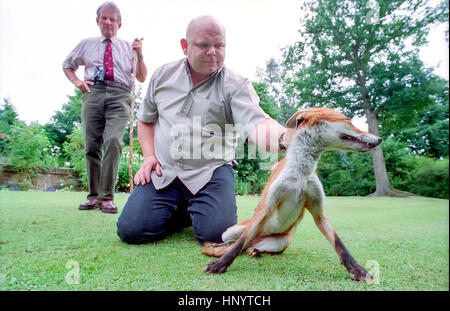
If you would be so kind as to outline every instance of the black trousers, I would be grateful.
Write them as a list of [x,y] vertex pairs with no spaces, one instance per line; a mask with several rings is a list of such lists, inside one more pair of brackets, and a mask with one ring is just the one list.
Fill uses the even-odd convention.
[[195,237],[200,243],[207,242],[222,242],[221,235],[229,227],[237,223],[237,211],[234,187],[234,174],[231,165],[223,165],[215,170],[209,183],[197,193],[193,195],[177,177],[169,186],[157,191],[152,183],[136,186],[124,207],[117,223],[117,232],[122,241],[131,244],[141,244],[160,240],[173,233],[178,232],[191,225],[193,226]]

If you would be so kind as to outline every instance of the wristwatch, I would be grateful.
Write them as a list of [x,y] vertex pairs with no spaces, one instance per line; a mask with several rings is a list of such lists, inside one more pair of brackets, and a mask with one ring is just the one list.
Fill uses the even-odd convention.
[[282,151],[286,151],[286,147],[283,142],[284,136],[286,132],[284,132],[280,135],[279,140],[279,150]]

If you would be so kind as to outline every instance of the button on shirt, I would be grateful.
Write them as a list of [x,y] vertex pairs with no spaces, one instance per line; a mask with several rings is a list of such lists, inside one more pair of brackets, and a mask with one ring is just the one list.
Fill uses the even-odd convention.
[[[76,71],[79,66],[85,66],[84,75],[84,80],[93,80],[94,73],[96,67],[103,67],[103,63],[106,44],[106,37],[102,36],[98,37],[84,39],[75,47],[64,61],[63,64],[63,68],[71,68]],[[114,61],[114,81],[117,81],[131,87],[132,58],[133,56],[132,49],[132,45],[130,42],[120,39],[116,37],[111,37],[112,53]]]
[[187,58],[165,65],[157,69],[151,78],[145,99],[139,109],[137,117],[140,121],[148,123],[155,123],[154,143],[156,156],[162,168],[162,176],[158,176],[152,171],[152,181],[156,189],[166,188],[177,176],[194,195],[209,182],[215,169],[221,165],[228,164],[234,159],[238,135],[245,140],[252,129],[269,117],[259,106],[259,98],[249,80],[242,77],[224,67],[214,73],[194,87],[191,81]]

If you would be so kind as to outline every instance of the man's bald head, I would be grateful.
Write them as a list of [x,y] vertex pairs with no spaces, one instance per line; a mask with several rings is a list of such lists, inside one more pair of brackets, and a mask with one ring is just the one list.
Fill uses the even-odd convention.
[[180,41],[183,52],[187,57],[188,64],[190,69],[191,77],[194,85],[198,83],[221,68],[224,62],[226,41],[225,36],[225,28],[215,17],[209,16],[199,16],[191,21],[187,27],[186,38],[181,39]]
[[203,15],[205,16],[200,16],[193,19],[189,24],[186,31],[186,40],[190,41],[194,33],[200,33],[205,31],[211,34],[221,34],[225,39],[225,28],[221,22],[216,18],[212,16],[208,15]]

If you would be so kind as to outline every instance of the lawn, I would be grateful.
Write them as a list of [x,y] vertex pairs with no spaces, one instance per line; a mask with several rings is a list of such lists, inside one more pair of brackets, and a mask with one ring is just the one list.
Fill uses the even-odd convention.
[[[392,198],[327,197],[325,212],[341,239],[358,262],[378,276],[377,281],[370,284],[353,282],[329,243],[315,226],[310,215],[306,214],[298,227],[292,243],[282,255],[264,255],[257,260],[245,255],[239,256],[224,275],[207,275],[203,271],[210,258],[202,256],[191,227],[158,243],[135,246],[122,243],[116,234],[116,222],[119,215],[104,214],[99,211],[79,211],[76,206],[84,200],[86,194],[74,192],[0,192],[0,290],[237,290],[271,290],[276,291],[309,290],[449,290],[449,201],[422,197]],[[252,215],[259,197],[238,197],[238,211],[240,221]],[[115,199],[120,210],[125,204],[128,194],[118,194]]]

